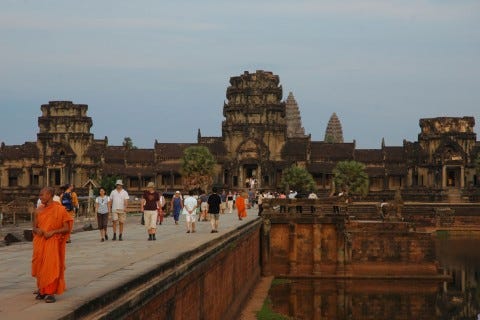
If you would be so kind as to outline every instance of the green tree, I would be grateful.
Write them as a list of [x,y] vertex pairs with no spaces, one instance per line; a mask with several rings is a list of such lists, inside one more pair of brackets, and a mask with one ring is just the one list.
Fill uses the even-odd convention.
[[123,142],[122,144],[125,148],[126,149],[137,149],[136,145],[135,147],[132,140],[130,137],[125,137]]
[[[99,182],[100,186],[105,188],[106,190],[106,194],[109,195],[112,190],[116,188],[116,186],[115,184],[118,179],[121,179],[121,177],[108,175],[109,176],[103,176],[100,180]],[[95,190],[95,194],[99,195],[98,194],[98,190],[99,189]]]
[[209,189],[213,182],[214,169],[216,164],[216,160],[210,152],[208,148],[203,146],[192,146],[184,149],[184,154],[181,160],[183,181],[185,189],[188,190],[200,189],[205,191]]
[[334,175],[334,181],[337,191],[344,190],[351,194],[356,194],[366,196],[368,192],[369,184],[369,179],[367,174],[365,171],[365,167],[362,163],[355,161],[348,161],[344,161],[338,162],[336,166],[333,171]]
[[299,192],[307,192],[316,190],[315,182],[312,176],[305,168],[300,167],[293,165],[284,171],[280,185],[284,190],[290,189],[295,190]]

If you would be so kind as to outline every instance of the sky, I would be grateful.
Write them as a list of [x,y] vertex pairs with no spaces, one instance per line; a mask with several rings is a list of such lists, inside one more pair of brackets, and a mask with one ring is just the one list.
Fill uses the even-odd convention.
[[279,76],[284,100],[292,91],[299,106],[303,126],[315,142],[323,140],[328,119],[334,111],[341,121],[345,142],[356,141],[357,148],[379,148],[383,137],[387,146],[402,146],[403,140],[416,141],[420,131],[419,118],[474,116],[478,124],[480,117],[480,0],[333,0],[329,1],[277,0],[132,1],[116,0],[0,0],[0,141],[13,145],[36,140],[41,105],[56,100],[66,100],[89,105],[88,114],[93,120],[92,132],[97,140],[108,136],[109,145],[121,145],[124,137],[131,137],[134,145],[141,148],[153,148],[154,142],[196,142],[198,127],[204,136],[221,136],[222,112],[230,77],[258,70],[270,71]]

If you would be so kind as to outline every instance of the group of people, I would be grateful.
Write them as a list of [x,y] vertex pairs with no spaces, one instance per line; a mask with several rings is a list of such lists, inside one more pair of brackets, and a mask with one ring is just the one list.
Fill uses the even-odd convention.
[[[55,295],[63,293],[65,289],[65,280],[64,276],[66,245],[70,240],[74,219],[79,206],[78,197],[74,191],[74,186],[69,184],[64,187],[57,193],[50,187],[46,187],[41,190],[32,225],[33,238],[32,275],[37,281],[36,299],[51,303],[56,301]],[[232,213],[235,205],[239,221],[247,217],[247,209],[251,207],[257,202],[260,210],[262,196],[249,191],[242,193],[222,191],[220,194],[216,188],[212,188],[212,193],[198,196],[191,191],[184,198],[178,190],[172,198],[170,204],[175,222],[178,226],[181,213],[185,216],[187,233],[196,233],[196,221],[207,220],[208,216],[211,224],[211,233],[218,233],[220,215],[227,212]],[[99,194],[95,200],[95,208],[101,243],[109,239],[107,229],[109,218],[111,216],[113,233],[112,240],[117,240],[122,241],[129,197],[128,192],[124,189],[122,180],[117,180],[114,188],[108,196],[105,187],[99,187]],[[157,225],[162,223],[165,200],[164,196],[155,190],[155,185],[151,181],[142,195],[141,204],[148,241],[155,241]]]

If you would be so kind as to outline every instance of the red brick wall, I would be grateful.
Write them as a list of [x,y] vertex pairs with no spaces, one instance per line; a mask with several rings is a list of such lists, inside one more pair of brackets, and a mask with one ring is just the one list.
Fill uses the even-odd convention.
[[126,319],[205,319],[212,320],[219,319],[236,319],[248,295],[254,287],[259,279],[260,275],[260,222],[256,227],[245,232],[235,239],[230,240],[214,249],[218,252],[195,265],[186,266],[177,272],[186,272],[174,283],[165,283],[165,289],[160,291],[147,302],[142,302],[140,306],[129,314]]

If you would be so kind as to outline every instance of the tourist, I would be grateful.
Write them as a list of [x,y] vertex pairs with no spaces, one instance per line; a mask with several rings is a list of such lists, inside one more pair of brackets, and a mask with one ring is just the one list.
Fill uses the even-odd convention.
[[200,207],[201,213],[199,217],[199,222],[200,220],[204,221],[207,221],[208,205],[208,194],[204,193],[200,196],[200,200],[201,202]]
[[247,206],[247,200],[248,202],[247,195],[245,194],[240,194],[237,196],[236,203],[237,213],[239,220],[241,220],[247,216],[246,210]]
[[179,217],[180,213],[183,208],[183,204],[182,197],[180,191],[177,190],[174,195],[171,201],[171,207],[173,210],[173,217],[176,225],[178,225]]
[[[61,195],[60,200],[62,205],[66,208],[67,212],[71,215],[74,220],[76,216],[76,211],[79,205],[77,196],[73,189],[74,188],[72,184],[66,184],[64,187],[64,191]],[[67,243],[71,243],[70,235],[68,235],[67,239]]]
[[158,225],[162,225],[164,217],[164,207],[166,203],[166,202],[165,198],[163,194],[160,194],[159,205],[158,209],[157,210],[157,223]]
[[266,196],[264,194],[263,190],[260,190],[257,198],[258,210],[258,216],[262,216],[261,215],[263,211],[263,200]]
[[[308,196],[308,199],[314,199],[312,200],[318,199],[318,197],[316,193],[312,190]],[[316,211],[314,206],[311,206],[311,211],[312,213]]]
[[106,189],[103,187],[99,187],[99,196],[95,200],[95,211],[97,214],[98,231],[99,229],[101,237],[101,242],[108,240],[107,227],[108,225],[109,207],[110,198],[106,194]]
[[65,289],[65,280],[64,276],[65,266],[65,260],[66,240],[73,227],[73,217],[67,212],[65,207],[53,201],[54,189],[50,187],[46,187],[41,190],[40,195],[42,206],[35,214],[35,218],[32,231],[34,236],[33,241],[32,268],[32,276],[37,279],[37,292],[36,299],[39,300],[45,299],[45,302],[52,303],[56,301],[55,294],[62,294]]
[[160,208],[160,197],[159,193],[155,191],[155,186],[153,182],[149,182],[147,185],[147,190],[144,191],[143,196],[141,202],[141,211],[144,216],[145,227],[147,231],[149,241],[156,240],[156,225],[158,213],[158,208]]
[[211,225],[212,228],[211,233],[217,233],[218,231],[219,220],[219,216],[221,200],[220,196],[217,193],[217,188],[213,186],[212,190],[212,194],[208,197],[207,204],[208,202],[208,211],[210,215],[210,219]]
[[121,241],[123,240],[123,236],[124,224],[126,220],[126,211],[128,204],[129,196],[127,191],[123,189],[123,183],[120,179],[116,181],[116,188],[111,192],[110,197],[109,207],[112,214],[112,223],[113,235],[112,240],[116,241],[117,221],[119,225],[119,236],[118,240]]
[[220,195],[221,199],[220,212],[222,214],[224,214],[226,209],[227,204],[226,203],[227,199],[225,198],[227,198],[225,190],[222,190],[222,194]]
[[232,213],[233,211],[234,196],[230,190],[227,195],[227,207],[229,212],[227,213]]
[[[255,192],[251,189],[249,190],[248,191],[248,209],[256,207],[255,206]],[[252,179],[253,181],[253,178]]]
[[184,199],[184,206],[183,213],[185,214],[186,218],[187,229],[187,233],[193,233],[195,232],[196,212],[198,201],[193,195],[193,190],[190,190],[188,194],[190,195]]
[[[281,191],[279,195],[278,194],[278,199],[283,199],[279,201],[281,202],[279,203],[285,203],[286,201],[287,196],[286,196],[285,192]],[[280,213],[285,213],[286,211],[286,206],[284,205],[280,205]]]

